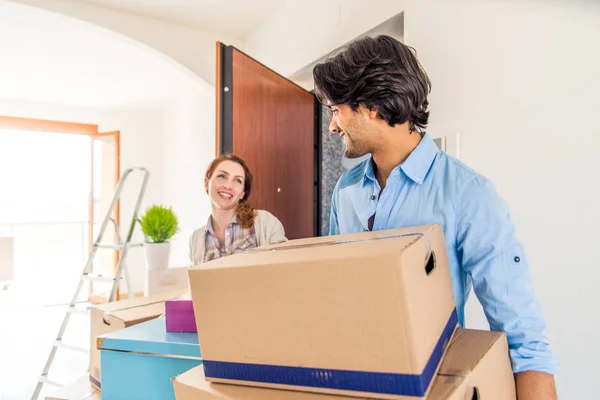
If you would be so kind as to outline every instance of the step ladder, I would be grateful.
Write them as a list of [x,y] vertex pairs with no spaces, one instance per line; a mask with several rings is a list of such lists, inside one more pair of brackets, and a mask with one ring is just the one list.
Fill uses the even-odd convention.
[[[143,246],[143,243],[131,243],[134,230],[149,178],[149,171],[142,167],[128,168],[122,175],[117,187],[111,203],[84,268],[76,290],[65,315],[41,375],[40,376],[31,400],[37,400],[44,384],[48,384],[60,387],[64,385],[48,379],[48,374],[55,356],[59,348],[88,353],[91,350],[68,344],[63,342],[62,338],[72,314],[82,314],[89,315],[89,308],[77,307],[79,295],[85,281],[112,283],[112,287],[108,299],[109,303],[115,300],[120,281],[124,272],[126,276],[126,282],[129,296],[132,296],[131,283],[125,261],[129,248]],[[121,239],[120,230],[118,225],[112,216],[120,197],[127,178],[135,171],[140,171],[144,174],[142,184],[139,191],[133,215],[125,241]],[[96,253],[100,249],[119,250],[119,257],[115,276],[106,276],[90,273]],[[114,224],[117,236],[117,243],[111,244],[101,244],[102,237],[110,221]]]

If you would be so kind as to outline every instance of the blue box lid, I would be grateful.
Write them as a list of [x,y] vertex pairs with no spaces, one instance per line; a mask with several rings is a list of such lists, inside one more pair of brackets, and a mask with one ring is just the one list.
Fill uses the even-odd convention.
[[151,355],[176,357],[200,359],[201,353],[197,333],[166,332],[166,321],[164,316],[157,318],[110,333],[104,336],[104,340],[98,346],[99,350],[126,352],[132,352]]

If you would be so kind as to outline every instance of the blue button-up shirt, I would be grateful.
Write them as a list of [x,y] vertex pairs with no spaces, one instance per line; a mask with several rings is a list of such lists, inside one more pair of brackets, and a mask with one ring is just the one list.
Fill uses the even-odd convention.
[[515,229],[507,205],[499,196],[489,180],[440,150],[429,135],[425,134],[419,144],[404,162],[392,171],[382,192],[376,178],[371,157],[345,173],[338,182],[333,192],[330,226],[330,235],[369,231],[369,219],[375,214],[372,230],[391,229],[437,223],[442,224],[445,237],[458,316],[460,325],[464,327],[464,307],[472,286],[482,306],[492,331],[504,331],[507,335],[514,372],[534,370],[550,373],[556,373],[557,362],[548,348],[548,341],[544,335],[545,323],[540,306],[534,294],[525,253],[515,234]]

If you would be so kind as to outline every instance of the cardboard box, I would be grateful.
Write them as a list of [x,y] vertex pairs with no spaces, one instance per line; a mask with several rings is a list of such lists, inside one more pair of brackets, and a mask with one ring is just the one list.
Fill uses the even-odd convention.
[[[210,382],[206,380],[204,373],[204,366],[200,365],[174,378],[173,384],[176,400],[217,400],[221,399],[234,400],[355,400],[357,397],[352,397],[287,390],[275,389]],[[431,400],[472,400],[464,396],[466,388],[463,378],[450,376],[436,376],[431,391],[426,399]],[[418,399],[416,396],[410,399]]]
[[45,397],[46,400],[101,400],[100,392],[89,382],[89,377],[86,374],[72,383],[64,387],[57,390],[54,394]]
[[[438,374],[433,381],[432,387],[426,398],[430,400],[469,400],[473,399],[496,400],[511,400],[516,399],[515,387],[505,335],[500,333],[474,330],[458,329],[443,360]],[[299,400],[303,399],[312,400],[351,400],[352,398],[339,396],[244,386],[207,382],[204,375],[203,366],[199,366],[173,379],[176,400]]]
[[165,304],[166,330],[169,332],[197,332],[196,324],[191,294],[187,293],[186,294],[176,298],[167,300]]
[[164,293],[153,296],[128,299],[98,305],[91,308],[91,327],[90,331],[91,335],[90,358],[90,375],[89,380],[96,388],[101,389],[100,354],[96,347],[96,337],[144,322],[162,315],[165,311],[164,301],[181,295],[185,291],[174,291],[176,292]]
[[173,388],[171,381],[173,377],[201,364],[201,354],[196,333],[172,333],[166,332],[165,317],[160,317],[97,338],[97,346],[101,353],[102,385],[102,399],[153,400],[175,400]]
[[506,336],[504,333],[479,330],[458,329],[450,345],[439,371],[439,375],[450,376],[459,376],[464,379],[469,395],[468,399],[499,400],[509,400],[516,399],[516,391],[515,384]]
[[145,269],[145,283],[144,296],[151,296],[162,293],[177,291],[187,291],[189,287],[188,284],[188,271],[189,267],[181,267],[161,269]]
[[212,381],[375,398],[396,399],[406,396],[422,396],[428,391],[443,354],[457,325],[457,318],[443,232],[440,224],[420,227],[290,241],[279,246],[268,246],[211,261],[189,271],[198,334],[203,353],[204,369],[207,379]]

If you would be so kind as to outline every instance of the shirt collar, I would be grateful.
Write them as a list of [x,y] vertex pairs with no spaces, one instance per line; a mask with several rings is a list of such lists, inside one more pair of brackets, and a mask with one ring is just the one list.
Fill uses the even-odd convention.
[[[208,219],[208,221],[206,225],[206,231],[211,234],[211,235],[216,236],[215,232],[214,232],[212,216],[211,214]],[[230,225],[237,224],[237,211],[233,216],[232,221]]]
[[406,160],[400,166],[404,173],[412,180],[417,183],[422,184],[433,162],[439,151],[438,147],[433,140],[428,134],[424,133],[422,139],[415,149],[410,154]]
[[[412,180],[416,183],[422,184],[439,150],[432,138],[428,134],[424,133],[421,140],[415,149],[411,152],[406,160],[398,167],[395,170],[399,168]],[[375,173],[373,164],[375,164],[371,156],[365,164],[363,183],[367,180],[376,181]]]
[[373,164],[375,164],[371,155],[366,161],[364,170],[363,183],[365,183],[367,179],[371,180],[372,181],[376,181],[376,178]]

